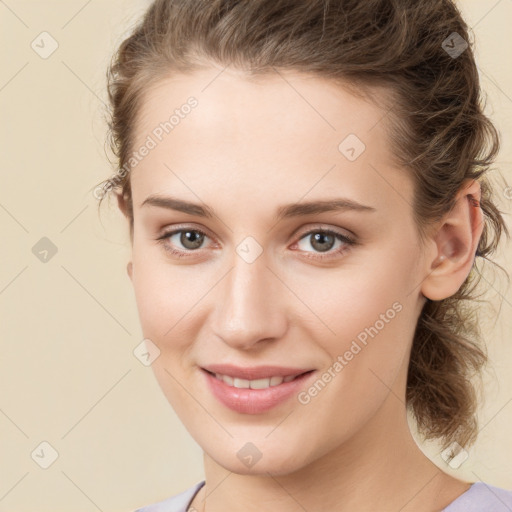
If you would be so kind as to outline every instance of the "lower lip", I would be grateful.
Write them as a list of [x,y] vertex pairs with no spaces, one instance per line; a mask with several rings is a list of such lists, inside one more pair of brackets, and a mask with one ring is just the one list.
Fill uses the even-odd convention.
[[305,382],[316,372],[312,371],[302,375],[289,382],[283,382],[282,384],[263,389],[237,388],[228,385],[205,370],[202,371],[206,378],[209,387],[215,397],[223,404],[235,412],[246,414],[259,414],[267,411],[289,399],[291,396],[296,395],[304,388]]

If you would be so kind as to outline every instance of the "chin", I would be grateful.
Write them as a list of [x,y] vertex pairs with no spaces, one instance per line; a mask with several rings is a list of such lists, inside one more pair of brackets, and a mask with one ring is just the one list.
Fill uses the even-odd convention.
[[207,446],[202,447],[204,451],[217,464],[229,471],[241,475],[282,476],[298,471],[308,464],[308,454],[304,453],[304,444],[295,446],[288,443],[275,443],[262,441],[258,442],[245,441],[241,442],[233,440],[232,446],[225,445]]
[[264,462],[263,459],[260,460],[251,467],[249,467],[242,463],[237,459],[227,459],[223,456],[223,460],[219,460],[215,459],[217,463],[225,469],[233,473],[241,475],[264,476],[284,476],[295,472],[301,469],[303,465],[299,463],[293,463],[289,461],[282,460],[280,457],[276,460],[268,460]]

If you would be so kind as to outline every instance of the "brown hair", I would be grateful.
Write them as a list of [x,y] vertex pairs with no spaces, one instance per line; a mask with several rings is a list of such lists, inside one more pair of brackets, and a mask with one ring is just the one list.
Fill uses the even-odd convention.
[[[478,73],[466,24],[452,0],[427,0],[420,2],[399,0],[155,0],[131,35],[120,45],[108,73],[108,87],[111,106],[110,143],[118,162],[118,169],[126,169],[133,147],[134,128],[144,92],[152,84],[173,73],[189,73],[211,62],[244,70],[249,76],[287,69],[328,78],[366,93],[371,100],[371,88],[383,90],[390,140],[396,160],[411,173],[415,184],[414,213],[419,232],[423,238],[426,230],[452,208],[455,196],[467,179],[478,179],[482,190],[481,206],[485,224],[475,257],[486,259],[496,248],[502,233],[509,235],[502,216],[493,201],[491,188],[486,174],[499,151],[499,136],[493,124],[483,113]],[[406,401],[425,439],[441,439],[444,448],[454,440],[464,447],[473,444],[477,435],[477,388],[468,380],[477,375],[488,359],[471,303],[480,275],[475,259],[473,269],[461,288],[454,296],[438,301],[427,300],[416,326],[409,366]],[[112,188],[121,194],[130,221],[130,234],[134,233],[129,171],[103,182],[105,192]]]

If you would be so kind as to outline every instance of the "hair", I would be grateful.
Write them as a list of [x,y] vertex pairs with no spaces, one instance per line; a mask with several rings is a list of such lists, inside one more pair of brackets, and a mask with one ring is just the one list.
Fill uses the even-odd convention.
[[[133,210],[129,172],[118,172],[127,167],[134,144],[134,131],[145,93],[151,85],[176,73],[190,73],[213,64],[243,70],[248,77],[289,70],[330,79],[381,105],[386,111],[387,130],[394,158],[411,175],[414,185],[413,213],[422,241],[427,229],[451,210],[457,193],[469,179],[480,182],[484,226],[470,274],[456,294],[443,300],[427,300],[418,319],[411,350],[406,389],[407,408],[413,413],[419,433],[426,439],[439,440],[444,448],[455,441],[462,446],[474,444],[478,431],[478,395],[474,379],[488,361],[475,313],[475,289],[482,274],[477,267],[478,258],[487,260],[496,249],[502,233],[509,234],[501,213],[496,205],[487,173],[499,151],[500,143],[498,131],[484,112],[477,69],[467,26],[453,0],[365,0],[155,0],[129,37],[120,44],[107,73],[110,107],[109,142],[117,161],[117,176],[103,183],[105,192],[114,189],[130,222],[130,233],[133,237]],[[449,54],[455,32],[461,55]]]

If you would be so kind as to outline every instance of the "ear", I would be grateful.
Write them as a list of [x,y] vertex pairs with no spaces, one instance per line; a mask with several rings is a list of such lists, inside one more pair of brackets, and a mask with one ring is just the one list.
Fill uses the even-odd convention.
[[462,285],[469,274],[473,265],[480,238],[484,227],[483,215],[480,205],[481,193],[480,184],[474,180],[468,180],[456,195],[455,203],[451,211],[440,221],[431,238],[430,242],[433,249],[427,260],[427,276],[421,286],[421,291],[424,296],[432,300],[442,300],[455,294]]
[[116,196],[117,196],[117,200],[118,206],[121,211],[125,217],[128,217],[128,212],[126,202],[124,199],[123,195],[121,193],[117,193]]
[[[116,194],[117,198],[118,206],[121,211],[125,217],[129,219],[128,210],[126,202],[122,194],[118,193]],[[130,279],[133,283],[133,264],[131,260],[127,265],[127,273],[130,278]]]

